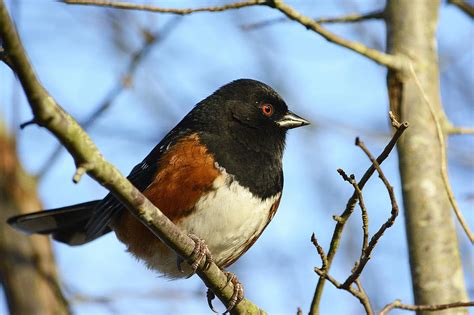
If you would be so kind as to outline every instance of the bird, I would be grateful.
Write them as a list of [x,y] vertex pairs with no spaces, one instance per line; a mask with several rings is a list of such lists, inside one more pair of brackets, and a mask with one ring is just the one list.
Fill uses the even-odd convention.
[[[231,265],[253,245],[273,218],[279,206],[284,182],[282,164],[286,135],[289,129],[308,125],[309,121],[291,112],[283,99],[274,89],[262,82],[251,79],[238,79],[219,88],[209,96],[195,105],[191,111],[155,146],[145,159],[134,167],[127,178],[138,189],[175,224],[192,238],[196,243],[194,264],[182,268],[180,258],[137,219],[110,193],[101,199],[50,210],[40,211],[8,218],[8,223],[16,229],[26,233],[50,234],[57,241],[74,246],[88,243],[112,231],[120,241],[126,245],[128,251],[158,273],[172,279],[191,276],[203,258],[211,260],[223,269]],[[242,297],[242,292],[238,292],[233,300],[234,306]],[[229,281],[237,279],[231,275]]]

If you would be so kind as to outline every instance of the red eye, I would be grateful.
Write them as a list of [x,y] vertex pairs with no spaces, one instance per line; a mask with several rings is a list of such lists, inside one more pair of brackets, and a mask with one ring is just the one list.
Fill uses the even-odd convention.
[[266,104],[262,104],[260,107],[263,114],[268,117],[272,115],[273,113],[273,106],[271,104],[265,103]]

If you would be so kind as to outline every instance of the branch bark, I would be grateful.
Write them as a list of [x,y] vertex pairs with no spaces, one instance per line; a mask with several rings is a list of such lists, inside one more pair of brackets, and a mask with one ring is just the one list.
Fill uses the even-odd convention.
[[[442,156],[445,145],[440,145],[436,123],[431,114],[430,104],[438,121],[446,121],[440,98],[439,74],[436,45],[436,29],[438,18],[439,1],[427,0],[393,0],[387,2],[387,51],[396,55],[404,55],[412,60],[415,74],[390,70],[387,79],[391,109],[400,119],[409,120],[412,126],[398,146],[399,160],[403,191],[406,227],[409,249],[415,303],[425,305],[463,301],[468,300],[463,278],[463,272],[453,218],[450,209],[450,204],[440,171],[442,166]],[[445,310],[441,314],[466,313],[460,310]],[[429,314],[421,309],[418,314]],[[425,96],[428,100],[428,105],[425,100]]]
[[[85,172],[114,194],[139,220],[167,245],[175,250],[181,257],[188,260],[194,250],[194,241],[184,234],[158,209],[148,200],[112,165],[105,160],[95,145],[75,120],[60,107],[39,82],[27,57],[18,35],[11,20],[3,0],[0,0],[0,36],[3,40],[4,47],[26,94],[34,115],[34,122],[50,131],[66,148],[74,158],[78,171],[74,177],[75,181],[80,179],[80,171]],[[214,262],[208,269],[203,270],[205,262],[202,262],[198,269],[197,274],[227,307],[234,291],[233,283],[227,283],[227,277]],[[230,312],[236,314],[260,314],[264,312],[248,300],[244,299]]]
[[94,6],[109,7],[117,9],[137,10],[144,11],[163,13],[167,13],[181,15],[186,15],[198,12],[218,12],[246,7],[250,6],[266,4],[266,0],[251,0],[233,3],[231,4],[219,6],[205,7],[193,9],[188,8],[184,9],[165,8],[149,5],[145,5],[123,2],[112,1],[92,0],[62,0],[63,3],[69,4],[90,5]]
[[379,64],[387,67],[390,69],[402,70],[405,66],[404,59],[399,56],[384,53],[375,49],[370,48],[358,42],[345,39],[338,36],[322,27],[321,25],[311,18],[303,15],[290,6],[284,3],[283,0],[273,0],[269,5],[277,9],[285,15],[291,20],[293,20],[314,31],[330,42],[349,49],[361,55],[370,59]]
[[[143,32],[144,42],[141,47],[130,55],[124,74],[120,75],[114,85],[108,92],[105,97],[80,125],[85,130],[89,129],[99,118],[103,116],[121,94],[132,84],[135,73],[137,69],[153,48],[160,43],[162,43],[181,21],[181,17],[177,16],[165,24],[162,29],[154,32]],[[35,176],[40,180],[49,172],[54,165],[63,149],[62,145],[59,143]]]

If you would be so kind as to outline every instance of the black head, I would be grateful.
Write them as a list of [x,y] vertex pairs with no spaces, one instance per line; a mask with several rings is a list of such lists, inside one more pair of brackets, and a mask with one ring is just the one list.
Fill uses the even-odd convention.
[[238,180],[242,184],[258,195],[268,197],[281,190],[283,183],[282,167],[281,163],[287,129],[308,125],[308,121],[289,111],[285,102],[271,87],[258,81],[247,79],[240,79],[223,86],[198,104],[183,120],[178,126],[192,132],[198,132],[201,140],[215,157],[217,162]]
[[210,96],[199,103],[195,107],[184,120],[190,122],[195,130],[202,133],[204,137],[213,138],[212,142],[218,142],[221,147],[220,151],[229,151],[231,147],[242,152],[252,151],[275,156],[276,160],[281,160],[287,129],[308,125],[308,121],[289,111],[285,101],[271,87],[259,81],[248,79],[239,79],[221,87]]
[[275,90],[263,83],[255,80],[247,79],[240,79],[223,86],[214,93],[212,97],[218,98],[220,105],[224,107],[228,112],[232,114],[232,118],[241,124],[251,128],[266,130],[272,130],[278,133],[284,132],[288,129],[308,125],[308,121],[290,112],[285,102]]

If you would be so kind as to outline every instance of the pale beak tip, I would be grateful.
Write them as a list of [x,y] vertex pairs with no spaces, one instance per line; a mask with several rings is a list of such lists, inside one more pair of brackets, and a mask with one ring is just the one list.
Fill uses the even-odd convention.
[[301,117],[290,111],[288,111],[281,119],[277,121],[278,126],[282,128],[289,129],[310,125],[309,121]]

